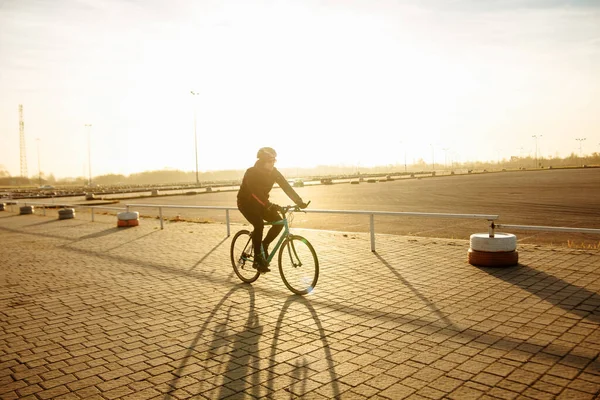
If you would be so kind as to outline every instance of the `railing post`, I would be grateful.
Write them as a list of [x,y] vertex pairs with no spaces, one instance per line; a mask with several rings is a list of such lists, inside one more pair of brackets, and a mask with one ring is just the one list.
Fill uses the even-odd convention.
[[375,242],[374,223],[374,214],[370,214],[370,231],[371,247],[371,251],[374,252],[375,252]]
[[89,208],[91,209],[91,221],[94,222],[94,209],[93,207]]
[[162,207],[159,206],[159,214],[160,224],[161,230],[164,229],[163,222]]
[[227,233],[227,237],[231,236],[230,235],[230,220],[229,209],[226,209],[226,217]]

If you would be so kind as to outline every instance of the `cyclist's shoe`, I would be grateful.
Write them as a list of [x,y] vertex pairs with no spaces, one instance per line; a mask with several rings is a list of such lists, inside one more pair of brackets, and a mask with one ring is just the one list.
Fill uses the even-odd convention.
[[262,256],[258,256],[255,260],[253,264],[253,268],[257,269],[259,272],[263,273],[270,272],[269,265],[269,264]]

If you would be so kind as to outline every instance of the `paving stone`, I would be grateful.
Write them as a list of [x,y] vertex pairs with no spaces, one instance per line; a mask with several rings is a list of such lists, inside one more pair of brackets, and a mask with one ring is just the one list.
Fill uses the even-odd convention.
[[503,377],[485,372],[481,372],[472,378],[473,381],[485,385],[490,386],[494,386],[503,379],[501,378]]
[[575,368],[564,365],[559,364],[554,366],[547,372],[550,376],[551,375],[557,376],[563,378],[572,379],[576,377],[579,372],[579,370]]
[[435,368],[429,367],[423,367],[425,368],[420,368],[418,371],[411,375],[414,378],[429,382],[433,381],[438,378],[444,375],[446,373],[443,371]]
[[515,367],[511,366],[506,363],[498,362],[496,362],[492,364],[485,368],[484,372],[485,372],[500,376],[505,377],[507,376],[515,370]]
[[385,389],[397,382],[399,378],[385,374],[380,374],[373,377],[365,382],[366,384],[381,390]]
[[460,370],[476,374],[482,371],[487,368],[490,364],[491,363],[487,363],[478,361],[474,360],[467,360],[456,367],[459,371]]
[[454,369],[449,371],[446,374],[447,377],[457,379],[465,382],[470,380],[475,374],[458,370]]
[[415,392],[416,390],[407,386],[397,383],[388,388],[384,390],[380,393],[382,397],[393,399],[402,399],[406,398]]
[[362,398],[367,399],[371,399],[378,395],[379,391],[379,389],[377,389],[368,385],[362,385],[357,386],[351,389],[348,393],[350,396],[354,396],[358,399]]
[[146,388],[148,389],[141,390],[129,395],[128,395],[122,398],[125,400],[143,400],[150,399],[158,397],[161,393],[158,391],[152,388]]
[[16,393],[18,393],[19,397],[23,397],[45,390],[37,384],[32,384],[34,385],[29,385],[16,390]]
[[556,396],[554,394],[538,390],[531,387],[528,387],[522,394],[529,397],[529,398],[543,400],[551,400],[555,399]]
[[80,398],[77,394],[73,393],[66,393],[66,394],[56,397],[56,400],[79,400]]
[[502,388],[518,393],[522,393],[528,386],[524,384],[507,379],[502,379],[495,387]]
[[583,379],[579,379],[569,383],[569,388],[588,393],[600,394],[600,380],[596,379],[592,381],[587,381]]
[[70,390],[65,386],[60,386],[54,387],[51,389],[46,390],[36,393],[36,396],[40,398],[41,399],[52,399],[70,392]]
[[455,400],[475,400],[479,398],[485,393],[481,391],[467,386],[460,386],[455,390],[450,393],[446,394],[447,398]]
[[577,399],[586,400],[592,400],[596,398],[597,398],[595,394],[592,394],[586,393],[572,389],[567,388],[556,397],[557,400]]
[[504,399],[508,400],[512,399],[516,399],[519,395],[519,393],[498,387],[493,387],[487,394],[496,398]]
[[445,393],[449,393],[453,391],[463,383],[460,380],[446,376],[443,376],[436,379],[436,380],[429,384],[429,386],[444,392]]
[[561,380],[559,381],[554,378],[545,376],[541,378],[541,379],[534,383],[532,387],[538,390],[550,393],[556,395],[562,391],[569,383],[567,380]]

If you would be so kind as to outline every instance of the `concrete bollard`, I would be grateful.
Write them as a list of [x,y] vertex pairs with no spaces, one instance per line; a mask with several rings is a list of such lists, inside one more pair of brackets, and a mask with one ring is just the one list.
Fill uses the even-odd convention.
[[504,267],[513,266],[518,264],[518,253],[516,249],[517,242],[516,235],[504,233],[495,233],[493,237],[486,233],[477,233],[470,236],[470,247],[468,251],[468,260],[469,264],[482,267]]
[[118,221],[117,222],[117,227],[127,227],[138,226],[139,224],[139,212],[134,212],[126,211],[117,214]]
[[20,208],[20,215],[34,214],[34,206],[23,206],[21,207]]
[[72,208],[63,208],[65,209],[60,209],[58,212],[58,219],[60,220],[67,219],[71,219],[75,217],[75,210]]

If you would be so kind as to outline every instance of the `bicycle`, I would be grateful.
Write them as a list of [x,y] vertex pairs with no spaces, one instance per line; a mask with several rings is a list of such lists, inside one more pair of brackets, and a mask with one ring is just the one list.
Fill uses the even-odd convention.
[[[317,255],[313,247],[308,240],[301,236],[290,233],[288,218],[293,221],[293,213],[302,210],[296,205],[282,207],[282,219],[271,223],[265,223],[265,226],[274,225],[283,225],[284,229],[277,243],[266,259],[269,264],[278,252],[279,271],[282,279],[287,288],[295,294],[302,295],[310,293],[316,285],[319,275],[319,265]],[[232,240],[230,253],[233,268],[235,273],[243,282],[252,283],[259,278],[260,272],[253,267],[254,258],[252,240],[252,233],[248,230],[241,230],[235,234]]]

